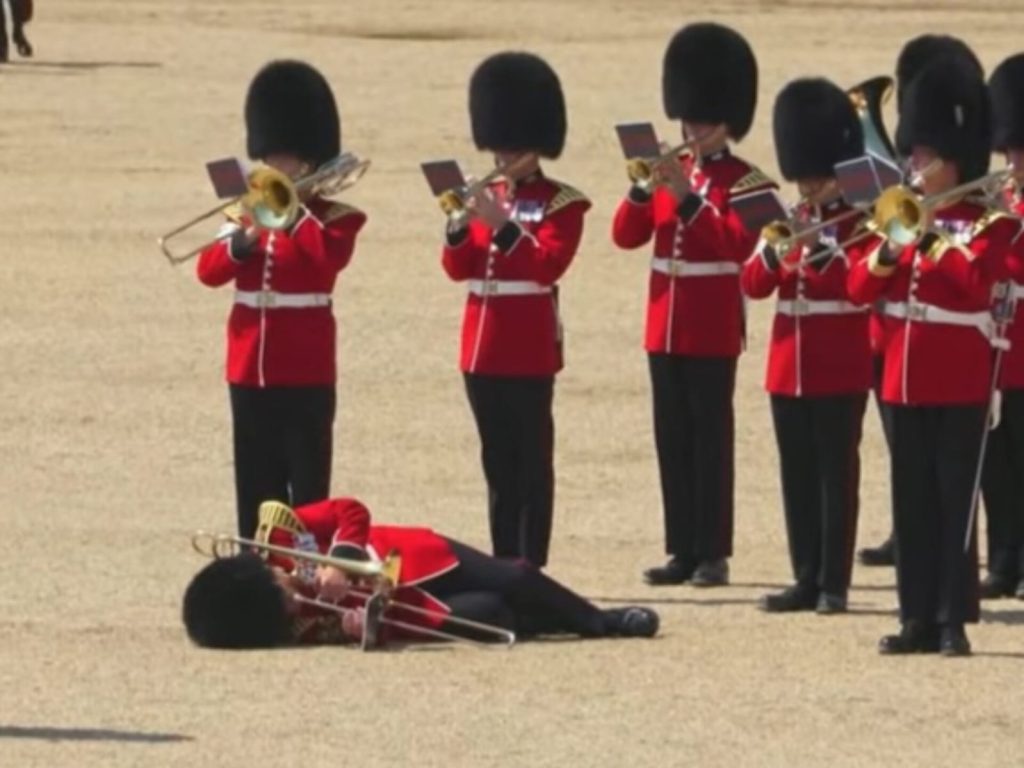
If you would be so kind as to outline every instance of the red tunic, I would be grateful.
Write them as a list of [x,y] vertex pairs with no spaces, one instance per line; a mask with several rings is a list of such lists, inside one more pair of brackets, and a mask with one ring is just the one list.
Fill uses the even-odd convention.
[[[298,507],[294,510],[297,521],[271,528],[268,541],[276,545],[328,553],[337,546],[358,550],[373,560],[379,561],[395,550],[402,559],[397,587],[393,594],[394,600],[436,611],[436,620],[410,613],[399,616],[405,622],[433,627],[438,627],[449,610],[445,604],[417,586],[457,567],[458,562],[445,539],[428,528],[416,527],[371,525],[369,512],[363,504],[353,498],[337,498]],[[293,561],[278,555],[271,555],[269,562],[292,571]]]
[[478,218],[471,221],[466,236],[454,246],[445,244],[441,263],[451,280],[468,282],[469,291],[462,322],[460,365],[462,372],[501,376],[550,376],[562,369],[561,336],[556,282],[564,275],[576,253],[582,235],[584,215],[592,204],[575,189],[539,174],[509,189],[504,183],[492,187],[509,200],[511,218],[520,228],[514,240],[504,249],[492,242],[494,232]]
[[[1012,310],[1012,321],[1006,330],[1006,336],[1010,344],[1009,349],[1004,352],[1001,364],[999,385],[1001,389],[1017,390],[1024,389],[1024,224],[1013,239],[1012,245],[1007,255],[1007,264],[1009,280],[1002,286],[1002,290],[1009,292],[1010,296],[1006,297]],[[1015,212],[1019,215],[1024,214],[1024,201],[1016,200],[1014,206]]]
[[[766,298],[777,292],[778,302],[770,339],[765,388],[772,394],[790,396],[823,396],[867,392],[872,384],[871,353],[869,339],[869,314],[866,308],[849,302],[847,279],[850,266],[863,258],[865,250],[859,243],[815,263],[790,269],[778,266],[773,270],[765,259],[763,242],[745,265],[741,277],[744,294],[755,299]],[[850,218],[823,230],[819,239],[820,246],[834,248],[852,235],[859,225],[858,218]],[[851,208],[840,202],[816,211],[816,221],[848,213]],[[781,260],[798,265],[812,250],[800,245]]]
[[[197,263],[197,275],[204,284],[215,288],[234,280],[237,295],[228,320],[226,377],[229,383],[255,387],[329,385],[336,381],[336,327],[330,299],[338,273],[350,262],[357,234],[366,221],[365,215],[354,208],[319,198],[309,201],[301,217],[289,232],[263,230],[249,257],[239,261],[232,258],[229,236],[202,252]],[[230,235],[238,225],[227,225],[223,234]],[[292,302],[301,306],[280,306]]]
[[856,303],[869,304],[884,299],[889,327],[885,339],[882,399],[890,404],[913,405],[983,404],[988,400],[991,374],[991,300],[994,283],[1006,277],[1006,254],[1019,225],[1009,218],[989,215],[983,207],[964,200],[936,213],[935,229],[945,232],[953,244],[939,247],[930,255],[920,254],[916,244],[901,249],[896,265],[887,267],[878,262],[878,247],[852,268],[849,280],[850,296]]
[[740,265],[748,258],[757,241],[758,233],[748,232],[730,207],[730,200],[737,195],[775,187],[774,183],[753,166],[725,151],[706,157],[690,174],[693,191],[703,199],[699,209],[684,222],[677,213],[679,203],[670,189],[663,186],[656,188],[650,201],[640,204],[627,197],[620,203],[613,220],[612,239],[619,248],[636,249],[654,239],[654,258],[649,284],[645,347],[648,352],[697,356],[734,357],[740,355],[744,330],[744,317],[739,280]]

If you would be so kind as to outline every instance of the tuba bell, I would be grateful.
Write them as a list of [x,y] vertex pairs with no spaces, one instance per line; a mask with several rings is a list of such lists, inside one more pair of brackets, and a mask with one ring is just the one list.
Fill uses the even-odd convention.
[[887,133],[882,114],[882,106],[891,98],[894,88],[894,79],[888,76],[879,76],[865,80],[846,91],[856,111],[862,127],[866,152],[870,152],[880,158],[897,164],[897,155],[892,142]]

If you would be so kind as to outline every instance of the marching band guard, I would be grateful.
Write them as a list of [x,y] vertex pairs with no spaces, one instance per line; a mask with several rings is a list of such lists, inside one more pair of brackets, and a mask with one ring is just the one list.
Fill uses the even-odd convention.
[[747,231],[730,207],[731,197],[775,186],[762,172],[730,152],[729,141],[740,142],[751,127],[757,96],[757,63],[748,42],[735,30],[710,22],[684,26],[669,42],[663,61],[663,101],[667,117],[681,121],[683,139],[695,142],[693,157],[672,158],[654,169],[661,182],[654,189],[636,180],[615,213],[611,238],[619,248],[638,249],[654,239],[645,340],[652,386],[654,427],[660,474],[668,563],[645,571],[644,578],[651,586],[690,582],[697,587],[727,585],[733,535],[734,449],[733,399],[736,369],[745,329],[739,279],[740,266],[753,249],[758,235]]
[[[331,296],[338,273],[348,265],[366,216],[351,206],[318,197],[303,200],[297,220],[286,231],[259,230],[246,218],[229,221],[222,230],[223,238],[200,254],[196,269],[200,282],[214,288],[234,281],[235,293],[227,330],[227,369],[233,424],[234,458],[239,534],[250,538],[255,529],[258,505],[266,498],[283,498],[300,505],[329,496],[336,397],[336,327]],[[303,62],[281,60],[268,63],[251,82],[245,103],[248,155],[294,178],[305,175],[338,155],[340,150],[340,120],[330,85],[317,70]]]
[[[430,616],[399,612],[406,623],[443,630],[447,615],[496,625],[525,636],[568,632],[583,637],[653,637],[660,622],[654,610],[635,606],[602,610],[527,563],[490,557],[465,544],[443,536],[428,528],[372,524],[368,509],[355,498],[336,498],[293,509],[271,504],[271,514],[261,518],[258,540],[294,549],[307,549],[358,562],[393,552],[401,559],[400,571],[394,594],[396,601],[432,612]],[[360,600],[348,594],[353,585],[350,575],[332,565],[305,569],[288,558],[272,553],[267,562],[251,553],[210,562],[193,578],[185,592],[182,615],[189,636],[198,646],[231,649],[358,642],[362,632]],[[350,607],[343,615],[297,603],[295,593]],[[392,633],[390,639],[412,639],[416,634]]]
[[[961,39],[947,35],[928,34],[918,36],[905,43],[898,56],[896,66],[896,100],[898,109],[907,85],[930,61],[947,56],[961,57],[977,69],[979,75],[983,77],[983,68],[973,51]],[[871,337],[874,362],[874,393],[888,450],[892,455],[892,422],[890,408],[881,398],[886,328],[890,321],[877,309],[871,313]],[[895,545],[892,532],[881,545],[860,549],[857,557],[864,566],[893,566],[895,561]]]
[[482,61],[472,76],[469,89],[469,107],[475,146],[494,153],[496,165],[506,168],[506,179],[482,190],[467,206],[473,217],[449,225],[441,263],[449,278],[469,285],[462,326],[460,366],[480,438],[483,469],[488,488],[489,520],[494,556],[522,558],[541,568],[547,563],[552,526],[555,481],[553,401],[555,376],[563,368],[562,331],[558,308],[558,284],[574,258],[582,236],[584,216],[592,205],[577,189],[544,175],[539,158],[556,159],[563,153],[567,124],[564,97],[557,74],[544,60],[530,53],[502,52]]
[[834,174],[834,165],[864,154],[863,130],[852,102],[842,88],[825,79],[802,79],[789,82],[776,99],[773,123],[776,154],[784,178],[797,184],[802,200],[796,212],[795,232],[836,219],[836,223],[801,239],[786,252],[764,239],[742,270],[743,291],[754,300],[778,295],[769,351],[766,388],[770,394],[778,448],[786,525],[795,584],[782,592],[765,596],[761,608],[770,612],[814,610],[823,615],[846,611],[857,521],[862,420],[871,383],[871,362],[867,308],[850,303],[847,288],[848,268],[862,256],[861,245],[842,247],[859,227],[861,218],[843,201]]
[[[881,638],[879,649],[882,654],[937,652],[951,656],[971,653],[964,625],[979,620],[977,543],[972,521],[973,491],[990,391],[992,324],[990,301],[992,288],[1003,272],[1005,255],[1018,225],[962,196],[933,200],[929,227],[920,238],[902,248],[887,240],[852,268],[849,283],[852,300],[868,304],[884,297],[886,317],[892,321],[886,339],[882,397],[892,408],[893,430],[892,487],[897,553],[896,559],[901,633]],[[990,125],[985,82],[973,66],[955,57],[943,57],[928,64],[908,85],[901,104],[897,140],[901,154],[908,156],[926,195],[935,195],[984,176],[990,160]]]
[[[1011,278],[1000,286],[1005,320],[1009,320],[1008,337],[1010,347],[1002,353],[999,381],[1001,404],[999,424],[989,436],[983,480],[983,491],[988,524],[988,572],[981,586],[983,599],[1014,595],[1024,600],[1024,313],[1024,259],[1021,250],[1024,238],[1018,233],[1013,250],[1006,259]],[[1017,215],[1024,214],[1019,185],[1024,171],[1024,54],[1016,54],[1003,61],[993,72],[989,81],[993,120],[993,148],[1006,156],[1007,163],[1013,170],[1013,179],[1006,189],[1008,210]]]

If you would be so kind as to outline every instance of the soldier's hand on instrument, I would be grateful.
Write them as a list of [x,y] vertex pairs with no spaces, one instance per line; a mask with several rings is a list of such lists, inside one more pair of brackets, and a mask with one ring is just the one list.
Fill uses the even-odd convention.
[[353,609],[344,612],[340,618],[341,625],[343,633],[349,638],[355,640],[361,639],[363,631],[364,615],[362,609]]
[[655,178],[658,182],[669,186],[677,200],[682,200],[691,192],[692,186],[689,178],[677,158],[669,158],[655,166]]
[[484,188],[469,201],[468,207],[486,224],[495,231],[500,229],[509,221],[509,216],[503,204],[498,199],[492,190]]
[[338,568],[331,566],[318,566],[316,573],[316,582],[319,599],[329,602],[338,602],[345,598],[348,593],[351,583],[347,574]]

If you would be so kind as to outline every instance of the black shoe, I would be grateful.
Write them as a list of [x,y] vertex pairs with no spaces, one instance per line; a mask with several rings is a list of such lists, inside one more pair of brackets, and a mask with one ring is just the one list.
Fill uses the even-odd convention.
[[645,571],[643,575],[645,582],[649,585],[653,586],[676,585],[686,582],[693,576],[695,566],[676,557],[672,557],[664,566],[654,567]]
[[937,653],[940,647],[938,628],[933,625],[923,625],[912,621],[904,623],[899,634],[883,636],[879,643],[879,653],[885,655],[899,655],[921,653]]
[[941,655],[948,657],[965,656],[971,655],[971,648],[970,643],[965,633],[963,625],[957,624],[953,625],[946,625],[941,629],[940,650]]
[[650,608],[635,606],[630,606],[623,608],[611,609],[604,611],[607,632],[608,636],[629,637],[652,637],[657,633],[660,622],[658,614]]
[[895,549],[893,537],[889,537],[887,540],[877,547],[870,547],[859,550],[858,555],[858,559],[862,565],[873,567],[890,567],[895,565]]
[[712,561],[705,561],[699,564],[694,571],[691,580],[692,585],[698,587],[715,587],[728,585],[729,581],[729,568],[727,559],[721,559]]
[[24,58],[30,58],[33,54],[33,50],[31,45],[25,36],[21,30],[12,34],[12,39],[15,44],[18,54]]
[[818,599],[815,610],[818,615],[832,615],[846,613],[847,609],[847,596],[839,594],[821,593]]
[[1017,585],[1011,580],[999,574],[990,571],[980,583],[980,595],[981,599],[998,599],[1004,597],[1013,596]]
[[760,600],[760,608],[766,612],[786,612],[809,611],[814,609],[817,599],[815,593],[796,585],[778,593],[766,595]]

